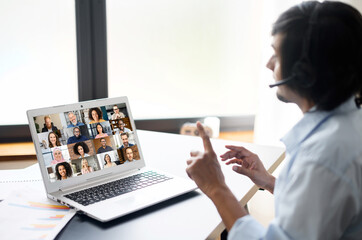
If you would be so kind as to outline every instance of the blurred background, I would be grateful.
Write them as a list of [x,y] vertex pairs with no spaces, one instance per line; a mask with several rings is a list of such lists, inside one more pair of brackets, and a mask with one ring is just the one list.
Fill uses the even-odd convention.
[[[273,83],[272,72],[264,67],[272,52],[270,31],[273,23],[281,12],[302,1],[296,0],[157,0],[150,1],[144,0],[51,0],[0,0],[0,81],[2,88],[1,100],[0,135],[1,141],[23,140],[30,136],[27,130],[26,110],[36,108],[67,104],[85,100],[109,97],[128,96],[137,126],[142,129],[176,132],[184,122],[197,120],[209,116],[218,117],[221,121],[221,131],[253,131],[253,142],[271,145],[280,145],[279,140],[302,115],[296,105],[279,103],[275,96],[275,89],[269,89],[268,84]],[[362,10],[362,0],[345,0],[350,4]],[[161,121],[167,122],[167,127],[159,128]]]

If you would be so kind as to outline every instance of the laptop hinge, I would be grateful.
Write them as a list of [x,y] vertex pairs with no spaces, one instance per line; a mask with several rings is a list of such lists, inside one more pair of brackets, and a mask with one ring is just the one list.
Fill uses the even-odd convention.
[[78,190],[91,187],[96,186],[102,183],[109,182],[120,178],[123,176],[129,175],[133,173],[137,172],[141,169],[133,169],[128,171],[121,173],[123,174],[118,174],[110,173],[99,176],[89,178],[88,180],[87,178],[85,183],[79,184],[75,186],[59,187],[59,191],[64,193],[65,192],[71,192],[75,190]]

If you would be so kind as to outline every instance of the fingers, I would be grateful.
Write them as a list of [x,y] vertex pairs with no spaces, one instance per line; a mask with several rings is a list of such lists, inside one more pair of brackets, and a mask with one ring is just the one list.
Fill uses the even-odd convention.
[[248,168],[253,169],[251,168],[256,166],[254,165],[256,164],[250,163],[249,162],[245,160],[237,159],[236,158],[231,160],[227,162],[226,161],[226,165],[235,164],[237,164],[243,167],[244,168]]
[[192,157],[195,157],[201,155],[201,153],[200,152],[196,150],[192,150],[190,153],[191,158]]
[[244,159],[242,158],[248,157],[251,155],[248,153],[245,154],[245,152],[236,151],[230,150],[232,151],[229,151],[221,155],[220,156],[222,161],[223,161],[233,158]]
[[240,174],[248,176],[250,171],[251,170],[249,170],[246,168],[235,165],[232,167],[232,170]]
[[243,163],[244,162],[240,159],[233,159],[231,160],[225,163],[227,164],[225,165],[236,164],[242,165]]
[[231,150],[229,151],[228,151],[220,156],[222,161],[224,161],[228,159],[235,158],[241,159],[247,157],[249,157],[254,154],[253,153],[243,147],[228,145],[224,146],[229,149]]
[[205,151],[212,152],[213,152],[212,144],[211,144],[210,140],[205,131],[201,123],[198,120],[197,124],[197,128],[199,132],[201,138],[202,138]]
[[243,157],[237,152],[233,151],[229,151],[221,155],[220,156],[222,161],[224,161],[232,158],[236,158],[240,159]]
[[187,165],[190,165],[193,161],[194,160],[190,159],[186,161]]
[[252,152],[243,147],[239,146],[229,145],[227,145],[224,147],[233,151],[239,152],[243,155],[248,157],[253,154]]

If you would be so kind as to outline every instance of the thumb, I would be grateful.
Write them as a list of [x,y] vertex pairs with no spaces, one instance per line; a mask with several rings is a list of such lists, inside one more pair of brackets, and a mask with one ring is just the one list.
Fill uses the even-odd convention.
[[232,170],[240,174],[247,176],[249,175],[249,170],[244,167],[235,165],[232,167]]

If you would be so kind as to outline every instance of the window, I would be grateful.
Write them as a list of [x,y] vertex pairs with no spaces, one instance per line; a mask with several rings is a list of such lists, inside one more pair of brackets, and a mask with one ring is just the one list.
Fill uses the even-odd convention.
[[258,1],[187,0],[182,1],[174,0],[158,0],[150,1],[146,0],[130,1],[107,0],[107,24],[109,97],[121,96],[125,95],[129,97],[135,118],[159,118],[190,117],[210,115],[222,116],[237,115],[252,115],[256,113],[258,100],[257,89],[261,61],[260,40],[260,21],[259,8],[262,3]]
[[0,43],[0,77],[1,85],[7,89],[1,92],[0,99],[2,108],[1,112],[0,125],[27,124],[26,111],[33,108],[46,107],[53,105],[60,105],[78,101],[77,76],[76,38],[75,21],[75,7],[74,0],[55,0],[51,1],[45,0],[13,0],[9,1],[0,1],[0,30],[1,34]]

